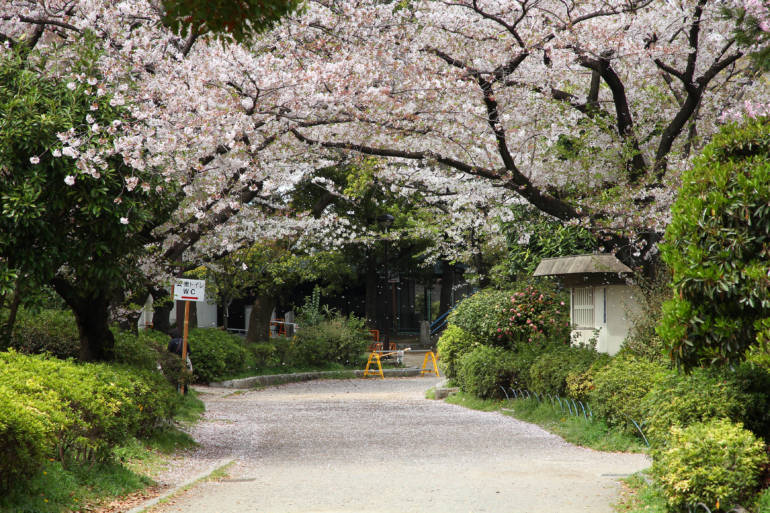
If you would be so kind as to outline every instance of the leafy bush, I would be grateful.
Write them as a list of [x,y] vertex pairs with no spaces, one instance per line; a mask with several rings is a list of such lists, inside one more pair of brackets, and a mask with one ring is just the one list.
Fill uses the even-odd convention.
[[446,377],[454,380],[457,376],[457,364],[460,357],[471,350],[479,344],[471,335],[458,326],[454,325],[449,325],[442,334],[437,344],[437,349],[440,367]]
[[747,406],[752,399],[739,389],[734,376],[709,371],[697,368],[691,375],[684,375],[674,372],[666,373],[649,392],[643,400],[642,407],[646,415],[647,435],[652,443],[664,444],[672,427],[686,427],[692,424],[713,419],[725,418],[734,421],[739,421],[744,418]]
[[[6,436],[0,437],[2,449],[2,464],[12,466],[10,472],[23,473],[35,459],[63,456],[70,459],[95,461],[107,458],[112,446],[132,436],[145,436],[170,419],[179,402],[178,396],[157,372],[107,364],[78,364],[45,356],[31,356],[9,352],[0,354],[0,429]],[[15,439],[19,442],[12,451],[5,447],[5,441]],[[12,461],[14,457],[18,459],[18,465]]]
[[248,346],[249,351],[253,354],[255,366],[258,368],[269,367],[274,367],[282,363],[280,359],[276,345],[269,343],[256,343]]
[[490,289],[484,289],[466,298],[459,303],[449,316],[449,324],[456,326],[472,336],[485,343],[497,338],[498,311],[510,296],[509,292]]
[[484,343],[515,349],[526,344],[569,343],[569,312],[563,296],[544,283],[538,286],[528,285],[520,290],[511,292],[492,290],[483,290],[462,301],[450,315],[449,322],[461,328]]
[[65,413],[58,407],[58,397],[50,390],[47,398],[23,396],[7,386],[0,384],[0,490],[7,490],[14,482],[22,480],[33,472],[48,455],[52,454],[56,442],[55,433],[58,426],[54,419],[65,417]]
[[142,330],[137,334],[119,330],[113,329],[113,334],[115,338],[115,360],[118,362],[144,369],[155,370],[161,358],[161,353],[166,352],[169,338],[165,333],[153,330]]
[[331,363],[336,363],[344,365],[358,365],[361,361],[368,343],[367,338],[368,334],[363,320],[352,316],[348,317],[337,315],[314,326],[302,327],[296,334],[292,343],[289,358],[292,365],[309,366],[319,366]]
[[462,390],[482,398],[500,397],[504,395],[500,387],[509,387],[515,377],[514,362],[514,353],[503,348],[486,346],[481,345],[460,357],[458,364],[458,372],[457,381]]
[[188,335],[190,350],[190,356],[196,381],[208,383],[225,378],[230,375],[243,371],[247,365],[247,353],[242,340],[237,336],[215,328],[198,328],[190,331]]
[[663,378],[668,369],[661,364],[629,355],[614,357],[611,362],[596,373],[594,380],[594,388],[589,395],[595,413],[604,418],[610,425],[619,426],[631,426],[629,418],[639,423],[644,420],[644,410],[642,404],[642,400],[648,391],[656,386],[659,381]]
[[704,423],[696,423],[684,429],[675,427],[671,430],[670,441],[667,446],[653,451],[652,473],[662,489],[670,506],[680,511],[701,501],[713,510],[721,508],[727,510],[742,503],[746,505],[758,485],[761,466],[767,461],[764,444],[742,426],[720,418]]
[[595,388],[594,381],[596,373],[607,365],[613,359],[605,353],[600,353],[596,359],[587,370],[580,372],[572,371],[567,374],[566,380],[566,388],[565,393],[570,398],[584,402],[588,400],[591,392]]
[[529,370],[530,383],[529,387],[532,391],[562,396],[566,393],[567,378],[570,373],[581,373],[587,371],[598,357],[596,350],[588,347],[582,347],[566,346],[543,354],[533,363]]
[[673,298],[664,304],[663,315],[658,331],[678,364],[690,368],[705,364],[732,364],[742,360],[748,347],[757,343],[757,337],[769,323],[770,291],[767,281],[767,248],[770,241],[770,156],[770,119],[760,118],[741,125],[727,124],[706,148],[690,170],[683,175],[679,196],[672,208],[672,221],[666,230],[665,243],[661,245],[662,257],[672,270]]
[[79,334],[73,313],[69,310],[55,310],[49,309],[33,312],[20,308],[14,327],[11,339],[10,347],[22,353],[29,354],[35,354],[48,353],[59,358],[75,358],[79,356],[80,342]]

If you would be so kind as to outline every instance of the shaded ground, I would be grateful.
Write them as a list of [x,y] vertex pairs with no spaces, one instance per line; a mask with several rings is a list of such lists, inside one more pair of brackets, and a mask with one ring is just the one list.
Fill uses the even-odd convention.
[[263,512],[267,513],[312,512],[464,512],[608,512],[620,489],[617,478],[648,466],[648,459],[643,455],[602,453],[573,446],[539,428],[496,413],[484,413],[424,398],[424,391],[440,380],[436,378],[406,378],[381,380],[334,380],[297,383],[256,391],[215,391],[202,395],[208,409],[204,420],[192,433],[203,444],[184,465],[203,465],[229,456],[237,459],[227,480],[200,484],[174,501],[152,510],[159,512],[220,513]]

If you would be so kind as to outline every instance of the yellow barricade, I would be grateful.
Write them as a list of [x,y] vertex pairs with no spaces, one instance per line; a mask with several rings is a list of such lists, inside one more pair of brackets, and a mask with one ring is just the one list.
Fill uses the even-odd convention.
[[[421,375],[425,375],[427,373],[434,373],[436,377],[440,376],[437,364],[435,353],[432,351],[428,351],[425,355],[421,370]],[[431,369],[426,368],[430,358],[432,362],[433,368]]]

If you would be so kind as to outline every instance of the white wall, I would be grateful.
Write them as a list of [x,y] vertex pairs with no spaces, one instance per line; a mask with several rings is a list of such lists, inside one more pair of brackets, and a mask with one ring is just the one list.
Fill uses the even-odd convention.
[[613,355],[618,352],[631,326],[631,320],[634,314],[638,312],[640,307],[634,293],[634,287],[622,284],[614,284],[594,287],[594,330],[588,329],[572,330],[571,336],[573,343],[586,343],[595,337],[597,351]]

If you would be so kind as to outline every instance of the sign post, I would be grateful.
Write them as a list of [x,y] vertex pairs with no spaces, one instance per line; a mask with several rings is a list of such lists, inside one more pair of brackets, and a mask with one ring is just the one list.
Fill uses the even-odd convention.
[[[189,318],[190,302],[201,302],[205,300],[205,280],[194,280],[181,278],[176,280],[173,286],[174,301],[185,301],[184,323],[182,353],[182,365],[185,366],[187,362],[189,322]],[[184,390],[183,386],[180,391]]]

